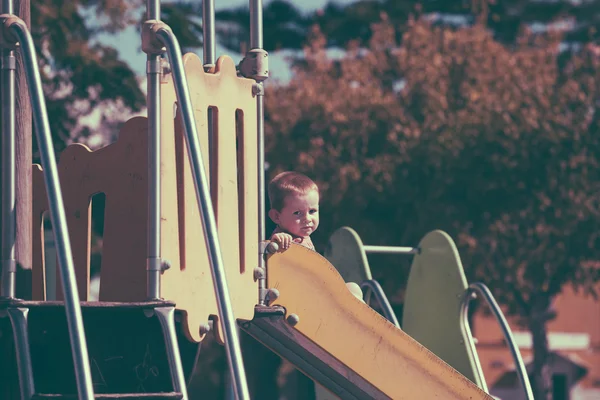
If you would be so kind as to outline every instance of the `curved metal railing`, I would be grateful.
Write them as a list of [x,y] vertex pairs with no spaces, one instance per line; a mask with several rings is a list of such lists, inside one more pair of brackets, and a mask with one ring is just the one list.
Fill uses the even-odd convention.
[[499,324],[512,355],[514,361],[517,374],[524,390],[527,400],[534,400],[531,386],[526,369],[519,350],[516,344],[511,330],[502,311],[499,306],[488,287],[484,284],[480,282],[476,282],[469,285],[462,307],[463,309],[461,322],[464,326],[468,326],[468,309],[470,302],[473,298],[472,294],[478,294],[486,301]]
[[367,303],[370,296],[371,291],[374,295],[376,300],[380,306],[383,312],[385,317],[397,327],[400,328],[400,325],[396,316],[387,297],[380,284],[374,279],[370,279],[365,281],[360,284],[361,289],[365,290],[363,298]]

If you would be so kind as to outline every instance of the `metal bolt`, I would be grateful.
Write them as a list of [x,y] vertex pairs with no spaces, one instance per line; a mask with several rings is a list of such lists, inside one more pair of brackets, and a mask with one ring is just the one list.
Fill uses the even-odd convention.
[[280,293],[278,289],[273,288],[268,290],[268,299],[269,301],[273,301],[279,298],[280,297]]
[[294,326],[298,324],[299,320],[299,316],[297,314],[291,313],[286,319],[287,322],[292,326]]
[[253,271],[254,280],[264,279],[266,274],[265,271],[265,269],[260,267],[256,267]]
[[275,253],[279,250],[279,246],[277,242],[271,242],[267,245],[266,250],[267,254],[271,254]]
[[164,271],[165,271],[171,268],[171,264],[169,260],[163,259],[161,263],[161,270]]
[[213,322],[211,321],[209,321],[205,324],[200,325],[199,330],[200,335],[203,336],[209,333],[212,329]]

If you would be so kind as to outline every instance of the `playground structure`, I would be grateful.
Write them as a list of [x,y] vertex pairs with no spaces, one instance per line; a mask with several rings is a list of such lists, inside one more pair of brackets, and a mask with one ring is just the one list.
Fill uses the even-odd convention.
[[[327,390],[317,395],[351,399],[490,399],[464,317],[470,293],[454,243],[442,232],[432,232],[415,248],[397,250],[414,255],[402,327],[386,304],[385,295],[370,274],[365,251],[378,250],[361,244],[357,235],[348,229],[336,232],[327,259],[296,244],[284,252],[274,251],[265,240],[264,211],[263,81],[268,77],[267,54],[262,48],[262,1],[251,0],[251,50],[237,67],[229,57],[214,58],[214,2],[203,1],[204,61],[192,54],[182,56],[177,40],[168,26],[160,21],[160,2],[148,0],[146,20],[142,25],[142,48],[148,55],[148,117],[134,117],[123,126],[116,142],[94,152],[81,145],[71,145],[55,160],[34,48],[27,26],[13,14],[11,2],[4,2],[0,40],[3,47],[2,268],[0,322],[0,383],[2,399],[92,398],[189,399],[186,384],[199,345],[209,333],[226,347],[233,392],[238,400],[250,399],[237,332],[238,326],[291,363]],[[14,53],[17,49],[23,53],[43,165],[32,167],[33,261],[31,299],[16,299],[14,160]],[[106,194],[105,226],[99,301],[90,301],[90,252],[91,196],[101,192]],[[48,301],[41,217],[44,211],[51,213],[61,279],[56,288],[57,300]],[[344,280],[360,281],[365,289],[372,290],[387,310],[388,321],[347,291]],[[161,56],[166,50],[170,64],[166,67]]]

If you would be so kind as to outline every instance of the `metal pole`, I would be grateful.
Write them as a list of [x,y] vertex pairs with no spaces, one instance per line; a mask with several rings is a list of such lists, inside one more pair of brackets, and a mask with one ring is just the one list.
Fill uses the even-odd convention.
[[[204,69],[207,73],[215,66],[216,56],[215,12],[214,0],[203,0],[202,5],[203,41],[203,53]],[[212,158],[215,157],[218,150],[215,145],[217,141],[215,137],[214,124],[214,110],[210,107],[207,111],[207,118],[209,146],[209,165],[212,165]],[[233,384],[231,373],[227,373],[226,379],[225,400],[230,400],[235,399],[235,387]],[[214,193],[216,182],[211,180],[210,184],[211,188],[211,193]],[[239,327],[236,326],[237,332],[239,338]]]
[[35,393],[35,387],[29,339],[28,324],[28,308],[11,308],[7,310],[13,329],[13,338],[17,363],[19,384],[22,400],[30,400]]
[[250,20],[250,49],[263,49],[263,9],[262,0],[249,0]]
[[[0,62],[1,66],[1,78],[2,90],[1,94],[2,110],[2,141],[1,145],[2,153],[1,157],[2,163],[1,168],[2,172],[1,183],[2,191],[0,220],[2,224],[1,229],[1,244],[0,251],[2,272],[0,293],[0,297],[15,298],[16,270],[15,246],[16,236],[16,156],[15,139],[16,135],[15,128],[15,76],[16,60],[13,50],[3,49]],[[13,0],[2,0],[2,13],[13,14]]]
[[216,60],[215,43],[215,13],[214,0],[203,0],[202,20],[203,24],[203,57],[205,70],[207,70],[214,66]]
[[366,303],[369,296],[369,290],[373,293],[383,312],[385,317],[389,321],[397,327],[400,328],[399,322],[392,307],[379,282],[373,279],[364,281],[360,285],[361,289],[366,290],[363,298]]
[[179,44],[172,31],[163,24],[156,32],[157,37],[166,47],[172,69],[176,92],[177,100],[180,106],[186,137],[186,143],[195,184],[196,194],[200,212],[202,216],[202,224],[209,256],[220,319],[225,338],[225,344],[232,378],[238,400],[244,400],[249,399],[249,395],[236,326],[229,295],[214,213],[206,174],[204,170],[198,135],[193,115],[193,109],[190,97]]
[[[147,298],[152,299],[160,299],[161,295],[160,281],[161,267],[161,251],[160,247],[161,237],[161,229],[160,225],[161,217],[161,192],[160,169],[161,156],[160,149],[160,127],[161,123],[160,102],[161,54],[147,54],[147,97],[148,119],[148,209],[147,218],[148,222],[147,239],[147,260],[146,264],[147,274]],[[160,20],[160,0],[147,0],[147,20]]]
[[58,245],[57,250],[61,279],[64,292],[66,315],[73,356],[77,388],[79,399],[92,400],[94,397],[90,370],[88,362],[88,354],[78,295],[71,248],[62,195],[50,130],[46,106],[32,37],[26,25],[22,20],[15,17],[8,27],[18,40],[21,48],[32,104],[36,135],[39,146],[54,234]]
[[384,246],[364,245],[363,248],[366,253],[392,254],[417,254],[420,252],[419,248],[408,247],[390,246]]
[[[264,241],[266,236],[265,229],[265,167],[264,144],[264,84],[261,82],[256,82],[257,88],[256,92],[257,96],[257,124],[258,172],[258,231],[259,241]],[[249,0],[250,20],[250,49],[263,49],[263,11],[262,0]],[[259,305],[264,305],[267,291],[266,286],[266,273],[258,280],[259,288]],[[263,254],[258,254],[258,264],[259,268],[266,269],[265,260]]]
[[[203,52],[204,70],[207,72],[215,66],[216,58],[216,54],[215,50],[216,46],[215,25],[215,17],[214,0],[203,0],[202,6],[203,40]],[[210,107],[207,111],[208,140],[209,144],[209,165],[211,165],[215,156],[216,159],[216,149],[215,145],[217,141],[215,137],[214,126],[214,110]],[[214,194],[217,189],[215,180],[209,181],[210,191]]]
[[504,336],[512,355],[516,371],[524,391],[527,400],[534,400],[533,394],[527,371],[509,325],[500,307],[492,294],[486,285],[480,282],[476,282],[469,285],[468,292],[463,301],[463,324],[468,325],[468,306],[470,302],[472,293],[476,293],[482,296],[489,306],[501,327]]

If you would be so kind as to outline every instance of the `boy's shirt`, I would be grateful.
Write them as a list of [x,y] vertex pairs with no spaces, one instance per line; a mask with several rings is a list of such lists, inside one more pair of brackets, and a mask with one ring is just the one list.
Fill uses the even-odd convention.
[[[311,236],[303,237],[292,235],[290,234],[292,237],[295,243],[299,244],[311,250],[316,251],[316,250],[310,237]],[[289,233],[282,230],[281,230],[278,225],[273,232],[271,236],[274,234],[279,233]]]

